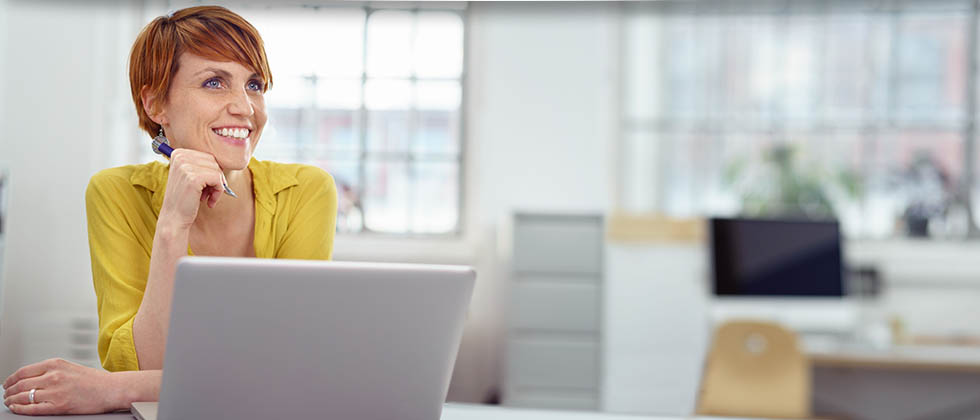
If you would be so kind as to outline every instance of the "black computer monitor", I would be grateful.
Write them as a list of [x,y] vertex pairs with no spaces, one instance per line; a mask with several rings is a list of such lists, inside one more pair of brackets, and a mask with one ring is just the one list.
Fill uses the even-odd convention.
[[839,297],[844,295],[840,225],[835,221],[813,221],[730,218],[712,218],[710,224],[714,295],[719,296],[794,296]]

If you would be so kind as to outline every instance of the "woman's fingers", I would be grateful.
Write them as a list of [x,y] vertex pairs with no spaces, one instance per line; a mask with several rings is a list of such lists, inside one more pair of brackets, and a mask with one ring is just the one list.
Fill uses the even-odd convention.
[[45,373],[49,368],[49,361],[45,361],[22,367],[16,371],[5,380],[2,387],[5,389],[10,387],[19,381],[28,378],[39,376]]
[[[118,402],[106,397],[107,393],[116,392],[110,388],[118,387],[112,383],[110,373],[75,364],[64,360],[55,359],[43,362],[49,369],[42,376],[20,380],[8,389],[8,395],[4,402],[12,412],[19,414],[36,415],[67,414],[90,414],[106,412],[117,409]],[[31,390],[35,388],[34,403],[30,402]]]
[[[22,405],[29,404],[29,391],[25,392],[21,392],[4,397],[4,405],[10,407],[11,405],[18,404]],[[35,396],[36,399],[36,393]]]
[[220,170],[204,167],[196,166],[194,167],[187,167],[177,170],[180,172],[183,179],[198,188],[203,192],[207,187],[222,188],[222,178],[223,174]]
[[168,185],[164,203],[172,220],[182,226],[186,226],[195,220],[201,203],[206,203],[211,209],[216,205],[223,189],[223,182],[224,176],[214,157],[210,154],[188,149],[175,149],[171,157]]
[[24,392],[26,392],[33,388],[38,388],[43,381],[44,376],[37,376],[39,377],[27,378],[19,381],[10,387],[5,390],[4,397],[6,399],[14,395]]
[[183,164],[185,163],[212,168],[220,171],[220,167],[213,155],[206,153],[190,149],[175,149],[171,156],[171,163]]
[[11,412],[16,414],[33,416],[40,415],[53,415],[60,414],[56,406],[49,402],[40,402],[42,403],[30,404],[16,404],[8,406]]
[[219,190],[218,186],[209,188],[210,193],[208,200],[208,207],[213,209],[216,204],[221,196],[223,189]]
[[[13,395],[4,399],[4,405],[9,407],[12,405],[30,405],[30,389]],[[36,404],[43,402],[51,402],[43,398],[46,396],[50,396],[47,390],[42,389],[38,389],[35,391],[34,402]]]
[[206,202],[209,208],[213,208],[217,202],[223,190],[219,190],[218,187],[208,186],[202,191],[201,196],[201,201]]

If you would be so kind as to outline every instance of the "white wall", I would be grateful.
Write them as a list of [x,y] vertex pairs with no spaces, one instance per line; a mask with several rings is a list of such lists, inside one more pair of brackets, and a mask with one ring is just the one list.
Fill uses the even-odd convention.
[[614,55],[614,4],[494,4],[471,3],[468,46],[467,123],[467,227],[486,253],[495,244],[496,252],[490,252],[492,266],[484,267],[481,277],[488,289],[486,303],[491,327],[487,347],[495,350],[490,360],[492,369],[482,371],[487,382],[475,383],[475,388],[495,385],[500,375],[508,295],[511,216],[515,211],[600,213],[612,207],[611,151],[614,144],[613,106],[615,102]]
[[0,27],[7,42],[2,57],[6,74],[3,78],[3,131],[0,146],[0,163],[7,165],[11,173],[11,189],[4,276],[3,329],[0,333],[0,372],[10,372],[19,364],[47,356],[22,354],[21,349],[28,343],[21,339],[27,331],[35,338],[41,334],[31,320],[48,319],[50,313],[95,313],[95,299],[91,281],[84,204],[84,191],[90,175],[100,168],[111,165],[121,146],[107,138],[117,108],[111,106],[120,89],[125,87],[125,54],[116,48],[119,36],[127,27],[120,24],[130,8],[121,3],[86,4],[73,2],[10,0],[2,6],[8,23]]
[[615,31],[613,11],[616,6],[607,4],[489,4],[473,3],[471,14],[469,109],[467,122],[470,126],[469,153],[476,158],[472,169],[477,173],[473,192],[483,199],[477,206],[477,219],[491,221],[506,216],[516,208],[525,210],[599,212],[611,208],[611,149],[614,144],[613,107],[615,103],[614,52]]
[[[611,149],[613,144],[614,64],[612,5],[590,4],[521,5],[476,3],[471,5],[467,65],[465,236],[458,240],[418,241],[338,237],[335,246],[337,259],[463,263],[475,265],[480,274],[450,398],[477,402],[487,396],[497,382],[507,277],[507,220],[512,211],[601,212],[611,207]],[[10,165],[13,176],[0,350],[0,375],[41,356],[34,354],[46,332],[33,327],[53,314],[95,314],[95,300],[91,282],[83,195],[89,176],[101,168],[122,164],[142,138],[135,129],[135,115],[129,103],[125,64],[129,46],[147,18],[137,3],[0,0],[0,17],[7,13],[10,25],[1,25],[0,35],[11,41],[0,57],[4,93],[0,123],[7,122],[0,137],[0,162]]]

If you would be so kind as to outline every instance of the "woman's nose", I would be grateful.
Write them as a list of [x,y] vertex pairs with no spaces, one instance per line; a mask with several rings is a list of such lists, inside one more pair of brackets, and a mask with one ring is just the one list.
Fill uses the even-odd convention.
[[235,115],[251,116],[254,112],[254,107],[251,99],[246,91],[244,90],[233,94],[228,107],[229,108],[229,112]]

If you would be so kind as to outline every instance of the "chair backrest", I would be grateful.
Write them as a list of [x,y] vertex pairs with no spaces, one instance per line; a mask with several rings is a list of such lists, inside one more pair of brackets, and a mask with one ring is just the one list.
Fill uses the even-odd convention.
[[704,370],[697,410],[698,415],[711,415],[749,417],[805,418],[810,417],[811,377],[808,359],[798,346],[796,336],[793,332],[774,323],[761,321],[728,321],[717,328]]

